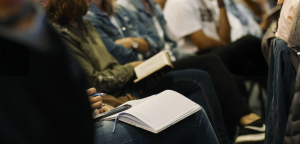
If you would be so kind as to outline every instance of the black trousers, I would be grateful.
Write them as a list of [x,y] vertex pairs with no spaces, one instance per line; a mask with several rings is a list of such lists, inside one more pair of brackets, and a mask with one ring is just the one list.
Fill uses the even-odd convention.
[[198,69],[206,71],[210,76],[221,107],[224,119],[225,124],[229,137],[233,139],[236,127],[239,123],[241,117],[252,112],[249,107],[239,90],[235,81],[233,77],[222,61],[219,57],[213,54],[204,54],[200,56],[194,56],[177,61],[173,63],[174,67],[174,70],[193,69]]
[[267,76],[268,72],[268,68],[267,63],[266,63],[261,50],[261,40],[253,36],[248,35],[241,38],[229,44],[214,48],[204,51],[199,52],[196,54],[200,55],[209,53],[214,54],[220,57],[230,72],[236,75],[247,76],[253,77],[254,76]]

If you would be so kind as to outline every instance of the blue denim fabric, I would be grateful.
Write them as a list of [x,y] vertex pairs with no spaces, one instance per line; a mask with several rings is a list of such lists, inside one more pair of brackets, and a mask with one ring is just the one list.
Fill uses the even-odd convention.
[[116,130],[113,134],[112,132],[114,121],[107,121],[97,122],[95,125],[95,144],[145,144],[181,144],[185,143],[192,144],[197,144],[201,143],[206,144],[217,144],[219,143],[209,121],[205,112],[203,108],[201,110],[190,116],[161,132],[157,134],[155,134],[128,124],[122,122],[118,122],[116,126]]
[[268,79],[268,92],[266,118],[266,133],[265,144],[282,144],[285,132],[289,111],[291,104],[291,100],[293,99],[294,91],[294,85],[296,73],[290,59],[290,54],[296,54],[288,47],[286,42],[281,39],[273,39],[271,46],[270,61]]
[[126,64],[126,63],[139,60],[138,57],[138,52],[132,49],[127,49],[120,45],[114,43],[115,40],[121,39],[125,37],[132,37],[141,38],[147,41],[150,46],[150,50],[147,54],[143,55],[143,58],[146,59],[154,55],[159,52],[159,45],[156,44],[159,42],[159,37],[152,32],[148,30],[136,19],[134,17],[131,12],[122,7],[118,8],[117,12],[114,14],[123,32],[124,36],[119,32],[117,27],[111,22],[108,15],[102,12],[92,3],[87,14],[84,18],[90,21],[95,27],[99,33],[102,40],[104,44],[110,53],[117,59],[120,64]]
[[[153,14],[157,19],[164,32],[164,39],[160,39],[159,44],[158,42],[159,47],[163,48],[166,41],[170,46],[171,50],[177,60],[191,55],[184,52],[181,48],[177,47],[177,43],[174,41],[172,39],[168,34],[167,30],[166,21],[164,17],[162,8],[155,2],[151,0],[148,0],[149,5],[153,13]],[[152,16],[145,8],[145,7],[141,1],[142,0],[119,0],[118,3],[119,4],[123,6],[127,9],[133,12],[140,22],[148,29],[153,32],[159,37],[159,35],[156,29]]]
[[128,87],[123,93],[123,95],[127,93],[140,98],[143,98],[147,96],[159,93],[164,90],[168,89],[176,91],[187,97],[202,106],[207,113],[210,121],[218,139],[221,144],[227,144],[231,143],[226,130],[220,105],[214,89],[210,78],[208,74],[204,71],[198,70],[189,69],[189,70],[174,71],[167,73],[161,84],[155,88],[147,91],[145,89],[141,95],[137,85],[132,85]]

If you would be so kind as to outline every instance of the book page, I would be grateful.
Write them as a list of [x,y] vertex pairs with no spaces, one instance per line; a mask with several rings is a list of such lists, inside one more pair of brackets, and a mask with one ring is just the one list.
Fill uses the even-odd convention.
[[[150,96],[142,99],[136,100],[134,100],[128,101],[119,106],[118,107],[122,106],[126,104],[128,104],[132,106],[132,107],[126,110],[115,114],[107,117],[105,119],[104,117],[104,121],[106,119],[113,119],[117,117],[120,113],[125,113],[127,112],[134,107],[135,107],[147,100],[152,98],[157,95],[152,95],[154,96]],[[96,117],[99,115],[94,116]]]
[[161,51],[161,52],[152,57],[136,67],[135,68],[135,72],[138,79],[142,78],[149,75],[154,72],[158,70],[164,66],[166,65],[170,65],[170,63],[167,56],[164,51]]
[[155,96],[155,97],[143,102],[141,105],[138,105],[130,109],[129,112],[139,119],[156,130],[158,130],[163,127],[167,127],[173,121],[175,121],[182,116],[186,114],[197,106],[198,109],[199,105],[190,100],[184,96],[174,91],[168,90],[167,90]]

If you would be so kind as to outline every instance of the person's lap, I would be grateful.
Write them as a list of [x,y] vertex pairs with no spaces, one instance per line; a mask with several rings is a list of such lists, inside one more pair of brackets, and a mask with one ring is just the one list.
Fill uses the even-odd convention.
[[173,90],[187,97],[202,106],[206,112],[213,127],[217,135],[217,136],[221,143],[230,143],[230,141],[224,124],[223,115],[220,106],[219,102],[209,76],[206,72],[199,70],[191,69],[187,69],[189,70],[172,71],[166,74],[165,78],[163,79],[162,83],[153,89],[149,90],[143,90],[141,94],[139,87],[135,85],[129,86],[124,92],[124,94],[128,93],[139,98],[142,98],[156,94],[168,89]]
[[230,71],[231,72],[236,75],[249,76],[266,76],[267,74],[268,67],[265,61],[261,51],[261,40],[253,36],[249,35],[247,35],[235,41],[222,46],[216,47],[205,51],[201,51],[196,54],[200,55],[209,53],[211,54],[215,54],[219,56]]
[[95,143],[107,144],[119,144],[124,143],[141,144],[139,143],[148,144],[152,143],[177,144],[187,143],[191,144],[193,143],[214,144],[218,144],[218,141],[209,121],[205,112],[202,108],[201,110],[168,128],[157,134],[147,131],[120,121],[117,123],[115,133],[112,132],[114,123],[114,121],[103,121],[95,123]]

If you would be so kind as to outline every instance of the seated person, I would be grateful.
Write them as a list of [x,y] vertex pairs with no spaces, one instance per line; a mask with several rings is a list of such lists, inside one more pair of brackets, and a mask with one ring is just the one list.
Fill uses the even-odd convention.
[[1,133],[0,144],[42,144],[40,143],[62,144],[70,143],[75,144],[93,144],[94,134],[94,128],[90,105],[85,91],[88,87],[83,72],[75,61],[75,58],[70,56],[70,52],[58,35],[45,20],[45,14],[39,6],[30,4],[27,0],[0,0],[0,63],[1,67],[0,74],[0,83],[1,87],[0,94],[0,128]]
[[[139,98],[143,98],[150,95],[156,94],[164,90],[169,89],[176,91],[186,96],[190,99],[201,105],[205,110],[209,110],[208,115],[212,120],[211,122],[216,132],[225,140],[230,144],[224,124],[220,107],[209,77],[205,72],[198,70],[187,70],[168,72],[157,86],[151,84],[152,88],[145,88],[141,89],[141,85],[137,84],[136,85],[132,84],[133,79],[135,76],[134,67],[142,62],[134,62],[124,65],[120,65],[117,61],[107,50],[94,26],[89,21],[85,21],[82,19],[87,10],[87,6],[83,4],[86,1],[82,0],[72,1],[48,0],[46,7],[50,20],[54,21],[53,25],[57,30],[66,43],[70,46],[72,52],[84,70],[88,80],[89,86],[92,87],[96,78],[101,82],[100,87],[97,87],[97,91],[104,92],[118,97],[127,93],[131,94]],[[122,140],[127,141],[138,140],[136,138],[145,137],[145,141],[161,142],[169,141],[172,143],[184,143],[185,139],[183,133],[189,133],[189,137],[191,132],[173,131],[175,136],[178,132],[178,139],[171,139],[173,134],[169,135],[166,131],[167,136],[163,135],[162,136],[140,131],[136,128],[136,132],[129,134],[134,137],[129,136],[125,139],[122,134],[111,134],[111,126],[114,122],[106,121],[95,125],[98,126],[96,140],[105,143],[110,143],[110,141],[117,141],[114,143],[121,143]],[[209,138],[207,134],[203,135],[194,133],[196,135],[195,139],[191,139],[186,143],[197,143],[196,139],[202,140],[202,136],[207,137],[203,140],[208,142],[206,143],[212,143],[216,142],[214,138]],[[121,125],[120,129],[128,126],[125,125]],[[63,13],[56,13],[59,9]],[[117,130],[117,132],[122,132],[123,130]],[[107,123],[103,128],[102,124]],[[189,129],[189,131],[195,131],[193,129]]]
[[[204,70],[210,75],[219,100],[222,110],[227,130],[230,136],[233,139],[237,125],[247,125],[257,121],[262,125],[264,121],[258,120],[261,118],[253,113],[248,106],[243,98],[241,93],[231,75],[220,59],[216,56],[212,55],[203,55],[199,56],[195,56],[177,60],[173,63],[175,70],[182,70],[186,69],[193,68]],[[92,4],[87,15],[85,18],[90,20],[97,29],[101,37],[103,32],[109,32],[104,34],[106,40],[109,35],[111,40],[117,35],[110,36],[114,34],[107,31],[105,27],[108,25],[114,25],[113,22],[108,21],[104,25],[103,21],[107,19],[106,16],[103,16],[103,11],[109,11],[111,9],[116,11],[111,15],[117,15],[116,17],[118,21],[127,21],[130,23],[128,25],[132,23],[132,21],[137,21],[135,17],[146,27],[152,31],[160,37],[160,42],[163,42],[165,47],[171,47],[171,50],[175,49],[177,44],[170,38],[166,32],[166,27],[162,13],[160,7],[155,3],[151,1],[146,2],[145,5],[149,4],[148,8],[144,6],[143,1],[139,0],[120,0],[117,2],[125,4],[123,5],[132,9],[134,8],[138,9],[138,13],[135,12],[131,14],[127,10],[122,8],[118,9],[118,7],[113,4],[108,0],[92,0]],[[151,18],[155,16],[160,23],[155,23],[155,18]],[[126,28],[129,32],[133,30]],[[126,27],[126,24],[121,26],[122,27]],[[115,30],[111,29],[110,31],[116,31],[116,27]],[[118,55],[114,55],[114,57],[118,57]],[[161,32],[157,30],[162,29]],[[117,7],[114,10],[113,7]],[[126,13],[130,16],[125,15]],[[134,4],[129,3],[133,2]],[[106,5],[110,5],[109,7]],[[246,120],[247,122],[243,121]]]
[[[251,14],[251,10],[240,1],[226,0],[224,0],[225,5],[227,12],[228,20],[230,24],[231,28],[231,42],[233,42],[239,39],[244,36],[249,35],[251,35],[260,39],[262,38],[263,32],[266,28],[266,19],[265,15],[259,25],[255,20]],[[215,10],[217,14],[219,13],[219,9],[218,5],[217,0],[213,0],[212,2]]]
[[247,76],[266,76],[268,68],[260,49],[261,45],[261,40],[252,36],[245,36],[239,39],[234,42],[230,42],[231,38],[230,32],[231,28],[228,20],[227,13],[223,0],[218,0],[219,14],[215,11],[212,1],[198,0],[183,1],[181,0],[167,0],[164,9],[164,16],[167,22],[167,27],[172,38],[174,38],[178,45],[188,52],[200,54],[207,53],[212,53],[220,56],[224,63],[233,74]]
[[[116,58],[120,64],[125,64],[129,62],[147,59],[148,58],[154,55],[160,51],[161,46],[159,42],[159,38],[153,32],[148,30],[144,27],[137,21],[131,18],[131,15],[127,11],[123,11],[117,15],[112,15],[114,9],[104,12],[99,13],[95,13],[95,11],[90,11],[88,14],[93,15],[97,14],[98,16],[102,17],[101,26],[102,30],[96,26],[97,29],[105,46],[106,46],[108,50],[113,56],[117,55],[119,56],[114,58]],[[123,21],[118,20],[118,17],[122,17],[126,15],[128,18]],[[118,9],[125,9],[123,8],[118,6]],[[111,3],[114,1],[110,1],[107,3]]]

